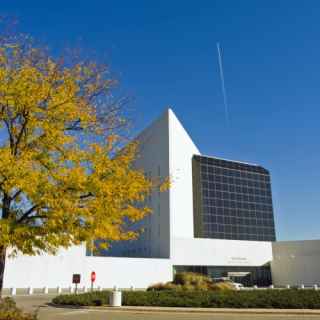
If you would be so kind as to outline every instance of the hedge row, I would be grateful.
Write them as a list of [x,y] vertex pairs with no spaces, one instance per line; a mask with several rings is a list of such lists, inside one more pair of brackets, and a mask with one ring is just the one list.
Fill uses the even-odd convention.
[[[130,306],[149,306],[172,307],[191,307],[226,308],[284,308],[291,309],[295,308],[304,309],[320,309],[320,291],[310,290],[302,290],[291,289],[287,290],[265,290],[243,291],[209,292],[211,291],[153,291],[127,291],[123,292],[123,305]],[[74,295],[67,295],[59,296],[53,299],[53,303],[58,304],[63,304],[85,306],[103,305],[108,304],[109,292],[107,291]]]
[[97,306],[106,305],[109,303],[109,299],[110,291],[95,291],[91,292],[78,294],[70,294],[60,295],[56,297],[52,300],[53,303],[59,305],[64,305],[85,306]]

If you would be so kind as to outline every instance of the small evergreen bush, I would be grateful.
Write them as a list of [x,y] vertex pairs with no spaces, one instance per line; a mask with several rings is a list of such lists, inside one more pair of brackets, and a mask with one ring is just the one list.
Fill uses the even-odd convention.
[[174,280],[172,282],[162,283],[158,283],[148,287],[147,291],[158,291],[169,290],[182,291],[180,290],[187,291],[208,291],[235,290],[234,286],[229,282],[214,283],[210,277],[201,274],[190,272],[184,272],[175,274]]

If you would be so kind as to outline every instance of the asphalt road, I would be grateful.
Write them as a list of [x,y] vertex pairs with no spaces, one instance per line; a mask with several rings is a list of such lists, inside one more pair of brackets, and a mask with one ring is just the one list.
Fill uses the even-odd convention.
[[97,310],[62,308],[57,308],[46,305],[54,296],[16,296],[15,299],[18,305],[26,311],[31,311],[38,310],[39,320],[184,320],[182,319],[189,320],[313,320],[320,319],[320,316],[302,315],[251,315],[229,314],[215,314],[217,315],[207,314],[181,313],[158,313],[142,312],[120,311]]

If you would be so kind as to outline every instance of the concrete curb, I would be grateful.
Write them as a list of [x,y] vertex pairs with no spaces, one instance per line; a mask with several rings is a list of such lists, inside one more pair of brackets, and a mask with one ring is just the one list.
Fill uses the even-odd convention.
[[80,307],[63,305],[59,305],[49,304],[53,307],[64,308],[95,310],[101,310],[123,312],[130,312],[153,313],[182,313],[215,314],[258,314],[281,315],[320,315],[320,309],[272,309],[262,308],[256,309],[218,308],[194,308],[172,307],[150,307],[128,306],[117,307],[101,306],[97,307],[91,306],[84,306]]

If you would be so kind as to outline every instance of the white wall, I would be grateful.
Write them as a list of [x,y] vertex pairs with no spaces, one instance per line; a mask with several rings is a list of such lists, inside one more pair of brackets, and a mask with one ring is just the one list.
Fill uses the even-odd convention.
[[292,241],[276,242],[272,244],[273,254],[273,260],[271,264],[272,276],[274,284],[280,286],[292,285],[297,286],[303,284],[306,286],[311,286],[315,284],[320,285],[320,240],[307,240],[303,241]]
[[95,285],[105,288],[111,288],[115,286],[119,288],[129,288],[132,286],[136,288],[145,288],[154,283],[159,282],[164,282],[172,280],[172,267],[169,259],[120,258],[104,257],[87,257],[85,254],[85,246],[73,247],[67,250],[61,250],[57,256],[52,256],[45,254],[41,256],[20,256],[16,258],[8,258],[5,271],[4,280],[4,288],[16,287],[17,288],[26,288],[30,286],[34,288],[42,288],[46,286],[53,288],[60,286],[66,288],[71,286],[72,274],[78,273],[81,274],[81,282],[80,286],[90,286],[90,275],[92,271],[96,272],[97,277]]
[[170,174],[172,181],[172,185],[170,189],[171,233],[172,237],[189,238],[194,238],[194,233],[193,199],[192,166],[192,158],[194,154],[201,154],[186,131],[171,109],[168,109],[169,121]]
[[173,265],[187,265],[202,266],[261,266],[271,261],[272,259],[272,248],[270,242],[247,241],[214,239],[183,239],[175,238],[173,241],[173,257],[172,261]]
[[151,174],[154,177],[158,176],[160,171],[160,176],[165,177],[170,177],[172,181],[172,185],[168,192],[161,193],[153,192],[151,200],[148,204],[153,210],[153,214],[149,217],[143,220],[139,225],[145,228],[145,233],[136,241],[117,243],[106,254],[120,256],[129,249],[140,250],[135,256],[144,256],[142,248],[150,247],[150,257],[155,257],[168,258],[173,256],[170,253],[173,237],[194,238],[193,197],[192,170],[192,156],[200,153],[188,134],[171,109],[167,109],[164,113],[149,126],[141,132],[137,138],[139,142],[139,156],[135,163],[135,166],[144,170],[147,175]]
[[[143,169],[146,173],[150,172],[153,178],[159,177],[164,178],[169,177],[169,117],[167,109],[163,114],[138,136],[137,140],[140,142],[139,153],[139,157],[136,162],[136,166]],[[153,212],[147,220],[149,222],[151,239],[143,238],[142,242],[152,244],[151,258],[152,257],[170,258],[170,226],[169,192],[160,192],[156,190],[152,193],[151,202],[148,204],[152,207]]]
[[[114,243],[112,249],[105,252],[107,255],[126,256],[151,257],[170,258],[170,228],[169,199],[169,191],[160,193],[156,189],[152,194],[151,198],[145,204],[152,209],[152,214],[141,221],[134,227],[144,228],[145,232],[137,241],[123,241],[119,243]],[[154,178],[160,177],[164,178],[169,176],[169,113],[167,109],[159,118],[155,120],[152,124],[142,131],[136,139],[139,143],[139,147],[138,156],[135,162],[135,167],[143,170],[147,176]]]
[[270,243],[262,242],[209,239],[174,239],[173,241],[173,259],[168,259],[101,257],[94,257],[86,256],[86,246],[73,247],[67,250],[62,250],[55,256],[44,254],[40,256],[27,256],[21,255],[16,258],[8,258],[5,271],[4,282],[4,288],[16,287],[21,288],[31,287],[36,288],[48,287],[53,288],[60,286],[65,288],[71,285],[72,274],[81,273],[81,286],[90,286],[90,273],[95,270],[97,276],[96,285],[105,288],[111,288],[115,286],[122,288],[145,288],[154,283],[172,281],[172,265],[215,266],[259,266],[270,261],[272,257]]

